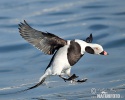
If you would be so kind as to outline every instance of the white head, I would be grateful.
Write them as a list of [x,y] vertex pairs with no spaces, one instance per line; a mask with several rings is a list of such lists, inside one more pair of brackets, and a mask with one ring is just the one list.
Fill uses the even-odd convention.
[[107,55],[109,54],[105,51],[104,51],[102,46],[98,44],[94,44],[88,43],[88,46],[85,47],[85,51],[88,53],[93,54],[103,55]]

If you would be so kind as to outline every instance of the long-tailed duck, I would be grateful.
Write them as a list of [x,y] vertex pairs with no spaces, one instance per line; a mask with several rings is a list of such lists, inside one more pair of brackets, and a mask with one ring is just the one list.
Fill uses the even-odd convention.
[[[39,31],[33,28],[24,20],[24,23],[20,23],[19,26],[19,31],[21,36],[27,41],[40,50],[46,54],[50,55],[54,55],[53,56],[44,73],[39,80],[38,84],[35,85],[25,90],[29,90],[34,88],[42,84],[48,76],[55,75],[57,75],[66,81],[69,81],[74,80],[77,82],[84,82],[88,79],[78,80],[76,80],[74,79],[78,77],[75,74],[71,75],[70,73],[72,66],[78,62],[79,60],[86,52],[92,54],[103,55],[107,55],[109,54],[105,51],[104,51],[102,46],[98,44],[95,44],[91,43],[93,40],[92,34],[88,37],[84,41],[79,39],[71,40],[65,40],[53,34],[52,33]],[[68,76],[68,78],[64,78],[63,76],[64,74]]]

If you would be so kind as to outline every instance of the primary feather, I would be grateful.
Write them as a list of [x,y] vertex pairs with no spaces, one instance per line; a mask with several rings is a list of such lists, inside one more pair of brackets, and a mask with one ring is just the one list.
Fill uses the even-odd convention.
[[65,44],[66,46],[66,41],[63,39],[51,33],[47,32],[37,31],[39,30],[34,29],[30,26],[28,24],[24,19],[24,23],[20,23],[19,26],[19,31],[21,36],[30,43],[37,48],[46,54],[50,55],[54,53],[56,49],[57,51],[59,48],[64,46]]

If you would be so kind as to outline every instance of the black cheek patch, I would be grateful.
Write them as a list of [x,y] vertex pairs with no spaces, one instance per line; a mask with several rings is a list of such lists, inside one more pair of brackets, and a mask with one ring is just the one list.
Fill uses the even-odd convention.
[[86,49],[85,50],[87,53],[94,54],[94,50],[89,46],[88,46],[84,48]]

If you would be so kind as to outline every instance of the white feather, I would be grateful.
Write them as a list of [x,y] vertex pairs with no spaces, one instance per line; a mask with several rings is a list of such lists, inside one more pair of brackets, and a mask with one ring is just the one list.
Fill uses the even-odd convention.
[[65,45],[65,46],[60,48],[57,52],[50,67],[46,70],[43,76],[40,76],[42,77],[38,80],[41,81],[42,81],[42,79],[47,77],[51,75],[62,75],[62,73],[65,74],[70,75],[70,69],[71,67],[68,61],[67,54],[70,43],[70,41],[67,41],[67,45]]

